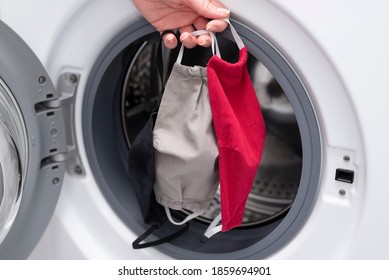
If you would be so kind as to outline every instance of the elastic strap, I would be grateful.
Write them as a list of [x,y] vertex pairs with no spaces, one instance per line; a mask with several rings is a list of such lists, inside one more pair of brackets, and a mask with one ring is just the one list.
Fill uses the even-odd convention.
[[179,222],[176,221],[172,218],[170,210],[167,206],[163,207],[165,208],[166,214],[169,220],[172,224],[177,225],[177,226],[186,224],[189,221],[203,214],[206,211],[198,211],[191,214],[186,217],[183,221]]
[[[214,33],[206,30],[198,30],[191,33],[191,35],[195,36],[199,36],[205,34],[210,34],[212,41],[211,46],[213,55],[218,55],[216,56],[221,57],[219,48],[216,37]],[[180,65],[183,57],[184,48],[184,45],[181,45],[181,46],[176,62]]]
[[221,212],[220,214],[216,216],[205,232],[204,235],[208,238],[212,237],[214,235],[222,230],[222,225],[218,225],[221,221]]
[[222,20],[226,21],[229,24],[232,35],[239,49],[241,49],[245,47],[245,46],[242,40],[233,26],[228,18]]
[[164,63],[162,55],[162,39],[161,39],[158,44],[157,59],[157,65],[161,82],[162,88],[164,89],[166,82],[167,78],[165,77],[169,75],[165,75],[163,67],[164,65]]
[[[169,58],[173,57],[176,57],[178,50],[176,49],[171,50],[167,50],[167,49],[162,47],[163,43],[162,39],[161,39],[158,44],[157,65],[161,82],[162,87],[161,94],[163,93],[167,82],[171,71],[174,64],[174,61]],[[165,56],[167,57],[167,61],[163,61]],[[168,51],[168,54],[164,53]]]
[[142,242],[148,237],[156,230],[159,228],[154,225],[149,228],[132,243],[133,250],[134,249],[141,249],[156,246],[164,243],[169,242],[185,233],[189,228],[189,224],[185,224],[185,226],[170,235],[167,236],[157,240],[145,243],[140,243]]

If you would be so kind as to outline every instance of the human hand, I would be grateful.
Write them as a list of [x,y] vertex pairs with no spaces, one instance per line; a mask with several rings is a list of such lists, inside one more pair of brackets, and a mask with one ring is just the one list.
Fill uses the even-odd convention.
[[[178,29],[181,34],[180,40],[186,48],[192,48],[198,45],[208,48],[211,44],[211,38],[208,33],[197,37],[190,34],[192,31],[203,29],[214,32],[222,32],[229,24],[220,19],[228,18],[231,12],[218,0],[131,0],[140,13],[161,33],[167,30],[173,30]],[[176,47],[178,42],[176,36],[171,33],[167,33],[163,36],[163,40],[166,47],[172,49]]]

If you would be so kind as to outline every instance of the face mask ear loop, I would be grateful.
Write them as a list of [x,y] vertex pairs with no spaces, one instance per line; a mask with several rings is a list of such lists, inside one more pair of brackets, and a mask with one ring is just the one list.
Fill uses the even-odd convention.
[[[194,36],[199,36],[205,34],[210,34],[212,40],[212,44],[211,47],[213,55],[215,55],[215,54],[219,57],[221,57],[219,48],[216,37],[214,33],[206,30],[198,30],[191,33]],[[181,64],[183,56],[184,48],[185,48],[184,45],[181,45],[180,50],[177,57],[176,63]]]
[[[204,235],[205,236],[208,238],[212,237],[212,236],[221,231],[222,231],[222,225],[219,225],[222,219],[221,213],[219,213],[214,219],[208,227],[205,232]],[[219,189],[220,187],[220,183],[218,187]]]
[[205,232],[204,235],[208,238],[212,237],[214,235],[222,230],[222,225],[217,225],[221,222],[222,216],[221,218],[221,213],[216,216]]
[[222,19],[225,21],[229,24],[232,35],[239,49],[240,50],[245,47],[245,46],[242,40],[233,26],[228,18],[226,19]]
[[145,242],[145,241],[152,233],[158,229],[157,227],[153,225],[148,229],[141,235],[132,243],[133,249],[141,249],[156,246],[171,241],[185,233],[189,228],[189,224],[185,224],[184,227],[181,228],[171,234],[160,239],[154,240],[156,241]]
[[203,214],[206,211],[201,211],[195,212],[187,216],[183,221],[179,222],[176,221],[172,219],[171,213],[169,208],[165,206],[164,209],[165,207],[166,214],[168,218],[171,223],[178,226],[183,225],[189,221]]
[[183,56],[184,49],[184,45],[182,44],[180,48],[180,50],[178,54],[176,62],[177,64],[181,64]]
[[219,47],[218,43],[217,38],[214,32],[209,32],[211,36],[212,42],[212,53],[220,58],[221,58],[220,50]]

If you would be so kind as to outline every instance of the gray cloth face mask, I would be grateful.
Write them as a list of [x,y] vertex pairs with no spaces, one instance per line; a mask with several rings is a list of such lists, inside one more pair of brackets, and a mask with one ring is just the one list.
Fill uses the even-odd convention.
[[[212,116],[208,92],[206,68],[199,66],[190,67],[181,64],[184,49],[182,47],[167,83],[162,99],[154,129],[153,144],[155,151],[155,160],[156,176],[154,186],[157,202],[164,206],[169,220],[174,224],[178,225],[183,224],[205,212],[216,193],[219,184],[218,167],[218,151],[217,142],[212,121]],[[194,212],[183,221],[177,222],[172,219],[169,208],[177,210],[185,209]],[[207,31],[196,31],[194,35],[203,35]],[[218,47],[213,44],[213,52],[219,54]],[[214,34],[211,35],[214,40]]]

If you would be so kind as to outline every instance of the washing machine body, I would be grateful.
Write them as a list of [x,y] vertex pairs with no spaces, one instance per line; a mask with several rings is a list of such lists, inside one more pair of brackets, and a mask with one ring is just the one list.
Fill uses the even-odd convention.
[[[208,239],[203,236],[204,230],[220,207],[216,203],[212,211],[191,223],[188,232],[176,240],[151,248],[134,250],[130,244],[147,229],[138,207],[126,165],[128,150],[160,92],[158,73],[159,35],[137,12],[129,0],[20,1],[0,0],[1,64],[0,81],[2,124],[1,143],[8,152],[1,159],[1,213],[6,213],[4,221],[0,219],[0,258],[63,259],[162,259],[167,258],[194,259],[328,259],[389,258],[389,249],[386,201],[389,193],[384,180],[389,132],[382,124],[389,116],[385,108],[385,69],[389,59],[387,52],[389,41],[385,37],[389,22],[384,13],[388,6],[384,1],[293,1],[223,1],[232,11],[233,23],[250,52],[249,70],[262,107],[268,131],[264,154],[247,208],[247,214],[241,227]],[[235,56],[227,30],[220,37],[222,53],[226,58]],[[195,50],[187,58],[188,63],[207,62],[202,50]],[[168,225],[153,237],[158,238],[174,230]],[[10,190],[14,193],[10,208],[3,195]],[[169,62],[174,54],[168,53],[164,58]],[[5,170],[14,170],[9,177],[5,176]],[[9,157],[20,160],[7,161]]]

